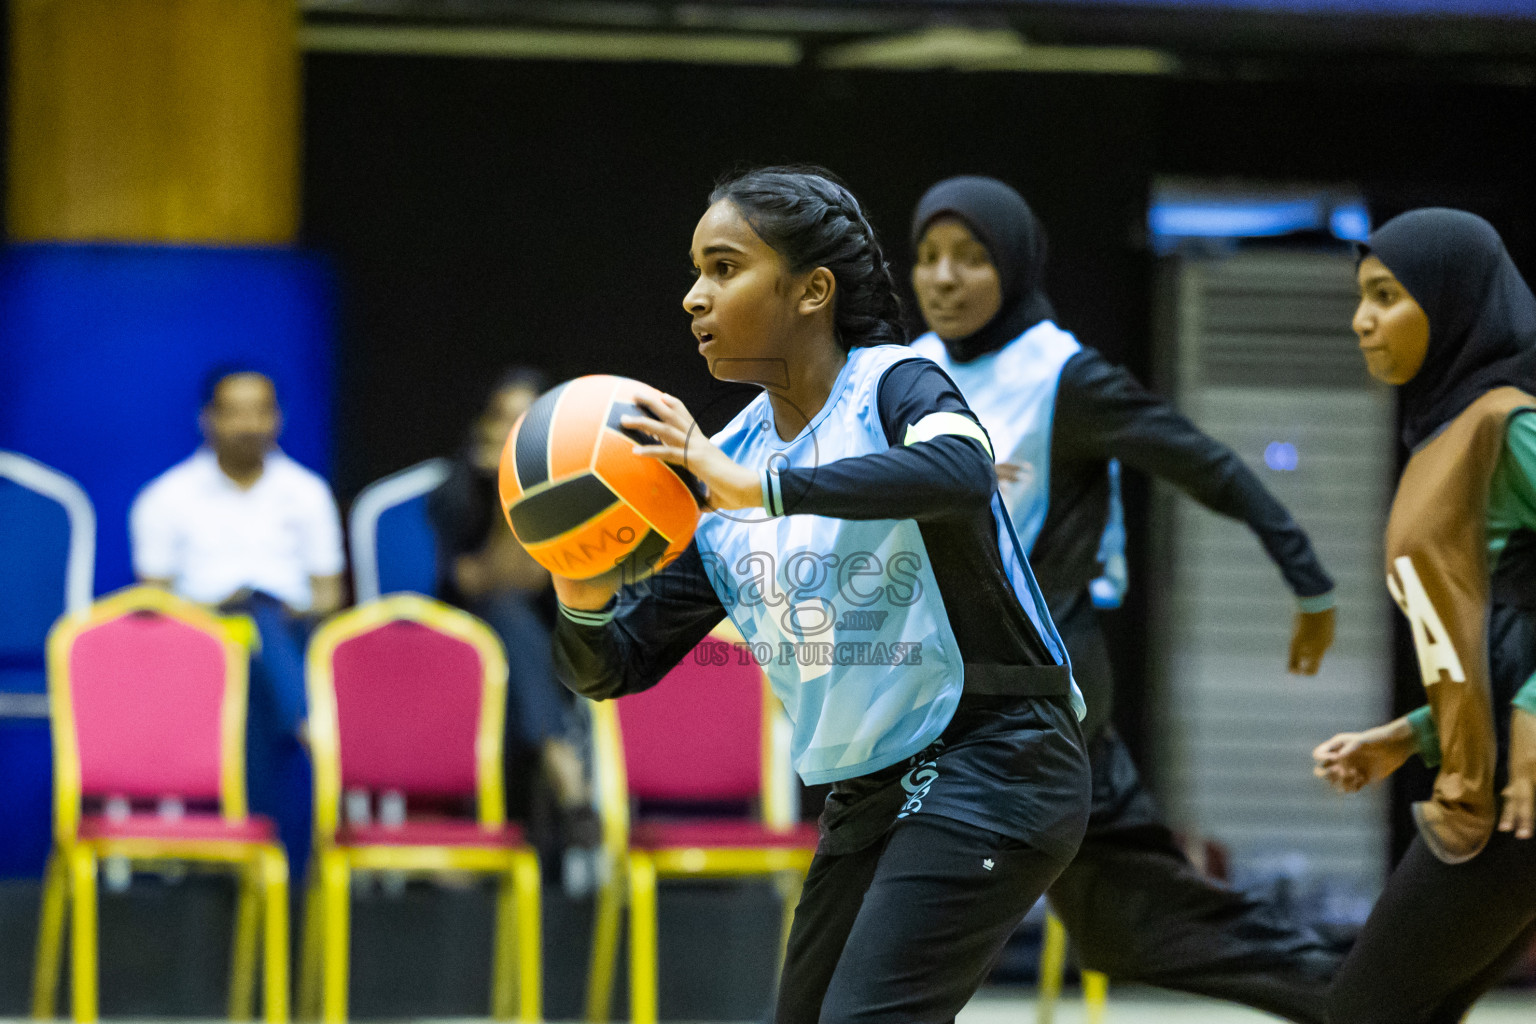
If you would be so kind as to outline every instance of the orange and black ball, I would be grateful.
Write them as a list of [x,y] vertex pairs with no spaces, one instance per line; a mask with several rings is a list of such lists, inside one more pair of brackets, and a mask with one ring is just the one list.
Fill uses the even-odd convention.
[[644,383],[617,376],[597,375],[573,379],[544,394],[515,424],[504,447],[499,468],[499,498],[513,532],[535,560],[555,574],[573,579],[635,582],[664,567],[687,547],[701,514],[702,486],[686,470],[633,452],[635,443],[652,443],[648,437],[619,425],[622,415],[646,415],[635,400],[661,394]]

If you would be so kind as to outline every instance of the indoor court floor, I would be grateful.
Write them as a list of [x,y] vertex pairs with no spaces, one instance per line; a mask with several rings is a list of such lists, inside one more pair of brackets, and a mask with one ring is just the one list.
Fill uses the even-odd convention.
[[[1112,986],[1103,1024],[1274,1024],[1279,1018],[1223,1002],[1168,993],[1148,988],[1127,986],[1118,991]],[[984,989],[958,1017],[958,1024],[1036,1024],[1035,1003],[1028,990]],[[1536,1019],[1536,990],[1505,990],[1488,995],[1466,1019],[1466,1024],[1529,1024]],[[1065,993],[1055,1015],[1054,1024],[1087,1024],[1082,1002],[1075,992]]]

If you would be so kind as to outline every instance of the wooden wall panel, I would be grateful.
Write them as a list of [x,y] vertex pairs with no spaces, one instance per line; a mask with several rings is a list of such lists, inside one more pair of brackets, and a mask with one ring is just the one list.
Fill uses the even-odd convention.
[[293,0],[11,0],[11,101],[7,219],[10,236],[17,241],[43,240],[279,244],[293,241],[298,221],[299,99],[298,13]]

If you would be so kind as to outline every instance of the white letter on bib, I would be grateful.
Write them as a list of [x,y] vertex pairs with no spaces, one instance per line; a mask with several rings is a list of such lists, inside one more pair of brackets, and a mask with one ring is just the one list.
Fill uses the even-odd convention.
[[1440,682],[1442,670],[1453,682],[1466,682],[1466,677],[1455,649],[1409,557],[1401,556],[1393,561],[1397,574],[1401,579],[1401,586],[1390,572],[1386,578],[1389,592],[1410,622],[1423,681],[1426,687]]

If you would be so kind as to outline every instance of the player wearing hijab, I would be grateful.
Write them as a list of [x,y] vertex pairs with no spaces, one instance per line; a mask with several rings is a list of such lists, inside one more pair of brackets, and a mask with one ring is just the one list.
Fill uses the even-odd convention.
[[1118,475],[1120,462],[1171,482],[1212,510],[1249,524],[1297,597],[1299,607],[1290,655],[1291,671],[1314,674],[1333,634],[1332,584],[1302,531],[1235,453],[1199,430],[1131,376],[1057,326],[1043,286],[1046,248],[1043,230],[1021,195],[995,178],[959,177],[939,182],[924,195],[913,216],[914,287],[930,331],[913,344],[952,376],[993,440],[1002,495],[1071,657],[1074,675],[1085,692],[1094,795],[1087,835],[1074,861],[1050,889],[1050,901],[1070,933],[1084,966],[1123,979],[1229,999],[1301,1022],[1321,1022],[1327,983],[1340,959],[1310,930],[1293,925],[1270,906],[1205,880],[1183,855],[1145,790],[1124,743],[1109,723],[1114,684],[1095,608],[1118,605],[1125,583]]
[[1492,227],[1474,215],[1448,209],[1422,209],[1394,218],[1369,237],[1357,272],[1362,297],[1353,322],[1370,374],[1398,389],[1404,441],[1412,453],[1398,485],[1386,533],[1387,587],[1411,624],[1428,705],[1383,727],[1336,736],[1316,749],[1317,774],[1348,793],[1388,776],[1416,751],[1439,770],[1431,798],[1413,806],[1419,833],[1395,870],[1334,984],[1329,1019],[1354,1024],[1453,1024],[1536,940],[1536,843],[1532,843],[1536,756],[1536,414],[1536,301]]
[[1090,781],[1078,723],[1083,707],[1060,643],[997,493],[990,441],[953,385],[937,367],[902,345],[893,283],[875,236],[853,196],[821,172],[770,167],[717,187],[692,239],[697,280],[683,302],[712,375],[766,388],[712,440],[701,435],[682,403],[667,396],[621,422],[641,439],[636,451],[687,467],[708,489],[709,507],[690,546],[662,573],[622,589],[555,578],[562,611],[555,638],[557,670],[569,687],[598,700],[635,692],[655,684],[727,614],[751,645],[794,724],[792,757],[806,782],[831,782],[820,841],[791,930],[775,1013],[783,1023],[950,1021],[974,993],[1009,934],[1074,854],[1086,823]]

